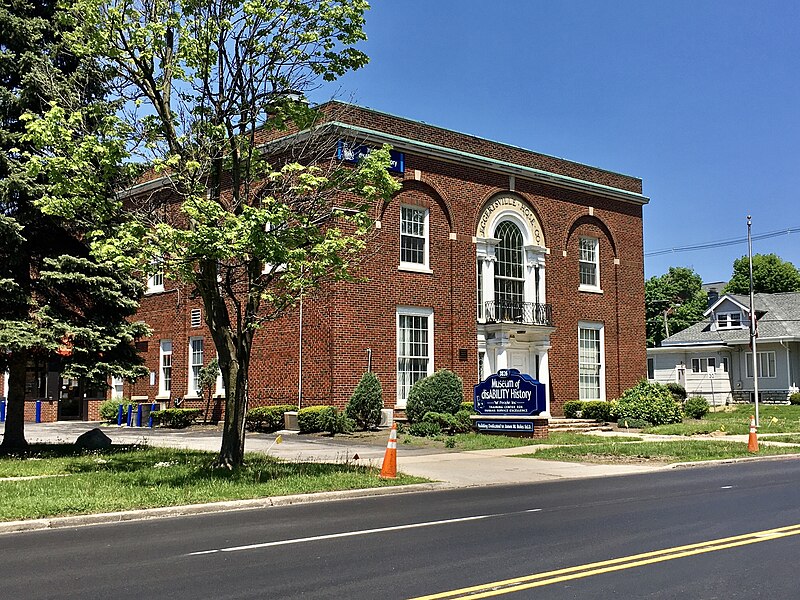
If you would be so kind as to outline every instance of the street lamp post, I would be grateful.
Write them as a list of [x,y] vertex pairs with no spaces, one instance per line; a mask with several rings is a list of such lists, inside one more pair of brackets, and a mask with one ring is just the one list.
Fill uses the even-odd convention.
[[747,215],[747,222],[748,253],[749,259],[749,289],[750,311],[750,334],[752,353],[752,363],[754,388],[755,424],[757,428],[759,425],[759,407],[757,357],[757,333],[756,316],[754,302],[753,268],[752,253],[751,222],[751,216]]

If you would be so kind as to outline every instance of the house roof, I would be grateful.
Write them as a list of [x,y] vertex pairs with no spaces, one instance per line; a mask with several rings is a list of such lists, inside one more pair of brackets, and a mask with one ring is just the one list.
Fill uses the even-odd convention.
[[[757,316],[758,334],[759,339],[793,339],[800,340],[800,293],[794,292],[773,294],[755,294],[754,301]],[[711,320],[704,320],[663,340],[662,346],[708,345],[713,344],[736,345],[749,343],[749,328],[735,329],[711,330]],[[744,307],[747,313],[750,303],[748,296],[731,294],[722,296],[714,308],[719,305],[725,297]]]

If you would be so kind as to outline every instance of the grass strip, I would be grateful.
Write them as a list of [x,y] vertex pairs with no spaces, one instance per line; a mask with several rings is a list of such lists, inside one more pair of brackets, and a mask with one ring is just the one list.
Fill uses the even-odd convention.
[[[721,431],[727,434],[745,434],[749,433],[750,416],[754,414],[754,405],[745,404],[728,407],[724,410],[710,413],[702,419],[686,419],[681,423],[651,427],[643,431],[649,433],[669,435],[684,435],[707,434],[717,431]],[[759,433],[791,433],[800,432],[800,405],[769,405],[759,404]]]
[[[567,432],[554,432],[544,439],[473,433],[456,434],[451,436],[443,435],[432,437],[418,437],[405,434],[401,436],[401,444],[435,448],[451,448],[462,451],[471,451],[513,448],[535,445],[555,445],[601,443],[607,442],[609,438],[605,436]],[[613,439],[620,441],[641,441],[642,437],[626,436],[618,436]]]
[[317,492],[380,487],[422,482],[426,479],[400,475],[394,480],[380,480],[375,469],[344,463],[303,463],[285,462],[262,454],[248,453],[245,467],[232,471],[210,468],[216,453],[162,448],[113,448],[108,451],[81,453],[72,446],[61,448],[36,448],[25,457],[0,457],[0,470],[6,477],[26,475],[68,475],[41,479],[0,482],[0,520],[14,520],[94,513]]
[[[552,460],[599,463],[636,463],[647,462],[666,463],[703,461],[755,456],[747,451],[747,442],[741,442],[706,440],[679,440],[661,442],[623,443],[613,442],[601,444],[567,446],[544,448],[533,453],[521,455],[520,457]],[[767,446],[762,444],[758,455],[800,454],[800,448]]]

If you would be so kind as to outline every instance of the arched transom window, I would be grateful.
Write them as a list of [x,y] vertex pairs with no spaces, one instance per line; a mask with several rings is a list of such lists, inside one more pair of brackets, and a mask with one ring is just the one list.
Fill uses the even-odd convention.
[[497,228],[494,236],[500,240],[496,250],[497,259],[494,279],[495,301],[500,312],[520,310],[524,301],[524,262],[522,233],[517,225],[509,221],[502,221]]

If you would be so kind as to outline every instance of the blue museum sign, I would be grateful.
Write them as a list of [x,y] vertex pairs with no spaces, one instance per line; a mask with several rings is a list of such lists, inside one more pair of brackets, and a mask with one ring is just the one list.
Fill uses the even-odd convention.
[[535,416],[546,410],[546,400],[545,385],[534,379],[530,375],[521,373],[516,369],[502,369],[474,387],[474,408],[479,415],[494,416]]
[[[356,144],[339,139],[337,146],[337,159],[348,162],[357,163],[373,149],[368,146],[361,144]],[[398,152],[394,150],[390,150],[390,164],[387,171],[399,173],[404,173],[404,153]]]

